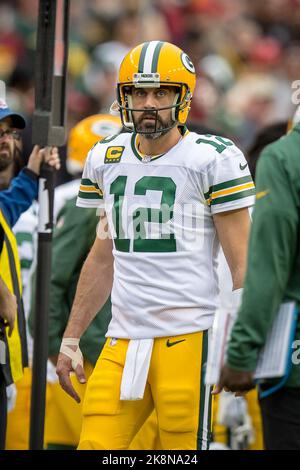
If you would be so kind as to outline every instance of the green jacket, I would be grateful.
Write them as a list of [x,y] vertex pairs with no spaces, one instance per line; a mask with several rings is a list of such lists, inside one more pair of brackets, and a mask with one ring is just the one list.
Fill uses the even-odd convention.
[[[259,160],[257,169],[256,190],[256,202],[253,214],[253,221],[251,230],[248,261],[248,267],[245,281],[243,297],[237,320],[234,325],[227,353],[227,365],[236,370],[254,371],[256,366],[259,350],[265,342],[267,333],[283,300],[295,300],[299,308],[300,302],[300,241],[299,237],[300,191],[300,124],[298,124],[291,133],[266,147]],[[292,387],[300,387],[300,364],[294,365],[286,385]],[[300,340],[300,324],[298,320],[296,338]]]
[[[49,356],[58,355],[63,334],[67,324],[75,294],[79,275],[83,264],[95,239],[98,220],[95,209],[76,208],[76,197],[66,202],[58,215],[57,223],[53,236],[52,268],[50,298],[49,337]],[[81,338],[80,347],[83,355],[91,364],[95,364],[104,344],[108,325],[111,318],[111,303],[109,299],[97,315]]]

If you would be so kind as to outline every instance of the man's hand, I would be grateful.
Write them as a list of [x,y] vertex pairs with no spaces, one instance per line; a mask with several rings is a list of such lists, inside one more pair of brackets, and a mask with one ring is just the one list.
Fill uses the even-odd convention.
[[38,145],[35,145],[31,154],[28,161],[27,167],[32,171],[38,175],[40,174],[40,168],[42,162],[46,162],[57,170],[59,170],[60,166],[60,160],[58,151],[58,147],[51,147],[46,149],[44,148],[41,149]]
[[238,371],[234,370],[229,367],[225,365],[222,369],[219,382],[212,393],[217,394],[221,392],[224,387],[225,392],[226,391],[236,392],[236,396],[244,395],[243,393],[255,387],[253,380],[253,372]]
[[[72,359],[63,353],[60,353],[57,361],[56,372],[58,376],[60,384],[64,391],[67,393],[78,403],[81,401],[79,396],[74,388],[70,379],[70,373],[74,371],[78,380],[82,384],[86,382],[86,378],[85,375],[84,370],[81,364],[77,364],[76,369],[72,368]],[[78,347],[72,346],[67,346],[75,352]]]
[[0,276],[0,314],[1,318],[6,321],[9,327],[8,335],[11,336],[14,326],[15,319],[17,310],[17,301],[15,295],[11,293],[4,282]]

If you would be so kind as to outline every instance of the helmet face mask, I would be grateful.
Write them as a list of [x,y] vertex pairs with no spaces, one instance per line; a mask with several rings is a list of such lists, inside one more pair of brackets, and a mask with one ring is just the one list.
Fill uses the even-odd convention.
[[[164,134],[178,124],[178,117],[179,111],[184,109],[189,106],[191,99],[187,84],[179,83],[160,82],[159,87],[155,86],[155,88],[169,88],[174,87],[175,93],[174,101],[171,105],[157,108],[139,108],[133,107],[131,94],[133,87],[138,88],[154,88],[143,83],[142,85],[136,86],[129,82],[122,84],[118,84],[117,90],[118,94],[118,101],[123,127],[136,133],[148,135],[155,134]],[[136,113],[141,113],[153,114],[155,121],[154,129],[152,131],[148,130],[143,130],[138,127],[136,120],[133,115],[134,111]],[[159,127],[160,120],[159,113],[170,109],[170,122],[167,126]]]
[[[147,137],[154,138],[166,133],[174,127],[185,123],[187,118],[194,89],[196,79],[194,66],[188,57],[182,50],[170,43],[158,41],[153,41],[141,44],[128,53],[125,57],[120,67],[119,80],[117,87],[117,105],[121,116],[123,127],[136,133],[143,134]],[[176,89],[175,97],[173,103],[168,106],[156,108],[141,108],[133,107],[132,102],[132,90],[140,88],[172,88]],[[151,113],[155,118],[155,124],[152,129],[144,130],[139,128],[133,114],[140,113]],[[167,125],[161,126],[161,121],[159,113],[169,109],[170,111],[170,121]]]

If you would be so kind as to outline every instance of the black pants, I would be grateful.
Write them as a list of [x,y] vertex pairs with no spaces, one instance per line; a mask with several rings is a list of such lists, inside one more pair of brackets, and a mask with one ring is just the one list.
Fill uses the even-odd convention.
[[5,446],[6,433],[7,421],[7,401],[6,386],[4,378],[3,373],[0,365],[0,450],[4,450]]
[[264,440],[266,450],[300,450],[300,388],[292,388],[284,387],[268,397],[259,400],[262,416]]

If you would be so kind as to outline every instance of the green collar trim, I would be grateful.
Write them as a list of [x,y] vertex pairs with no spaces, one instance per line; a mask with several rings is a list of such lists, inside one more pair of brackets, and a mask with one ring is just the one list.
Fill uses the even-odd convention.
[[[161,157],[165,155],[165,153],[159,154],[160,155],[151,156],[150,159],[146,155],[141,153],[138,149],[136,143],[137,138],[138,134],[137,133],[133,133],[131,139],[131,147],[134,154],[141,162],[144,162],[146,158],[147,160],[145,161],[150,162],[156,160]],[[182,137],[185,137],[189,132],[186,126],[179,126],[180,133],[182,134]]]
[[[134,133],[131,138],[131,144],[132,150],[134,154],[140,161],[144,162],[147,157],[146,155],[141,153],[138,149],[136,143],[137,135],[139,134]],[[163,156],[166,153],[162,153],[164,154],[161,154],[153,156],[150,157],[150,161],[153,161]],[[149,161],[148,159],[147,161]],[[149,157],[148,158],[149,160]]]

